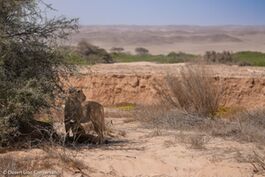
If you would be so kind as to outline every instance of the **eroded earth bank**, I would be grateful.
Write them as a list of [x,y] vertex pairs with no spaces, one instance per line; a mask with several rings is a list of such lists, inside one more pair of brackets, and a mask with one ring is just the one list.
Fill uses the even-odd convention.
[[[168,75],[179,76],[180,69],[186,64],[154,64],[141,62],[143,63],[120,64],[106,65],[97,65],[90,68],[84,67],[79,69],[82,70],[70,79],[69,85],[82,88],[88,99],[99,101],[106,106],[111,106],[124,103],[131,103],[143,105],[150,105],[161,102],[161,97],[160,90],[167,90],[166,78]],[[250,107],[265,106],[265,70],[262,68],[219,65],[209,65],[205,67],[212,74],[213,80],[212,82],[218,82],[224,91],[222,96],[223,98],[223,104],[230,107],[244,107],[248,108]]]

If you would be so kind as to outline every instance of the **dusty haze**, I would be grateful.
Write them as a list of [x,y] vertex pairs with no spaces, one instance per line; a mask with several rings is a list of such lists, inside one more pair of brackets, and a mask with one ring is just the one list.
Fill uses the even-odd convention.
[[227,50],[235,52],[236,51],[258,51],[265,52],[265,26],[214,26],[210,27],[194,26],[82,26],[79,33],[72,35],[70,45],[76,45],[79,40],[84,39],[93,44],[99,46],[108,50],[113,47],[123,47],[127,51],[133,53],[135,48],[140,46],[148,48],[152,54],[165,54],[174,51],[178,52],[179,51],[196,54],[202,54],[206,51],[213,50],[220,51]]

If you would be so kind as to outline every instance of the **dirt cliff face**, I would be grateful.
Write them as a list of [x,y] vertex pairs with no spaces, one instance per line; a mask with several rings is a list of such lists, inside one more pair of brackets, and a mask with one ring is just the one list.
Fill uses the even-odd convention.
[[[140,64],[125,64],[103,65],[96,65],[91,68],[84,67],[79,69],[78,72],[70,77],[66,85],[82,88],[88,100],[91,100],[99,102],[105,106],[111,106],[130,103],[140,105],[151,105],[162,102],[163,98],[161,94],[161,90],[167,93],[169,93],[166,81],[167,74],[174,74],[178,77],[178,73],[182,65],[163,65],[142,63]],[[213,77],[212,82],[218,83],[223,90],[222,101],[223,106],[229,108],[235,108],[235,110],[243,108],[254,109],[258,107],[265,107],[265,72],[263,68],[220,66],[208,66],[215,70],[216,75]],[[54,117],[59,120],[63,120],[63,107],[64,101],[62,100],[58,104],[60,108],[59,110],[53,110]]]
[[223,78],[222,81],[224,89],[223,102],[224,103],[228,106],[235,107],[243,107],[247,108],[264,107],[265,105],[265,78]]
[[114,74],[112,75],[89,75],[75,76],[71,78],[71,84],[79,88],[82,88],[87,97],[87,99],[92,100],[98,101],[104,105],[109,106],[124,103],[128,103],[143,104],[147,105],[152,104],[159,100],[159,96],[156,91],[154,86],[156,80],[162,78],[157,78],[150,75],[118,75]]
[[[86,72],[80,73],[71,77],[69,82],[73,86],[82,88],[87,97],[88,100],[94,100],[108,106],[124,103],[129,103],[149,105],[159,102],[162,98],[157,88],[163,88],[167,93],[165,78],[168,72],[177,72],[177,70],[171,70],[173,66],[149,64],[143,65],[145,66],[137,64],[137,67],[131,64],[127,65],[128,64],[112,65],[103,65],[94,67],[92,72]],[[218,67],[214,68],[220,81],[220,82],[213,79],[213,82],[219,82],[224,89],[223,98],[223,102],[226,106],[237,107],[245,107],[249,108],[254,107],[265,106],[265,78],[260,69],[256,70],[252,68],[248,69],[244,68],[233,68],[229,66],[222,66],[223,68]],[[128,67],[128,71],[126,71],[126,67]],[[215,67],[214,65],[209,67]],[[133,70],[134,66],[136,70]],[[179,67],[179,65],[174,67]]]

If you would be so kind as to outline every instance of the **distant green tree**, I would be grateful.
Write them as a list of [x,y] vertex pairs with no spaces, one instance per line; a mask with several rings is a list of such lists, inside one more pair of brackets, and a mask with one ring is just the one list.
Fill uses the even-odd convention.
[[179,54],[175,52],[170,52],[167,56],[171,58],[175,58],[179,56]]
[[[77,19],[55,18],[49,19],[45,16],[45,12],[40,9],[39,5],[43,1],[35,0],[0,0],[0,90],[0,145],[10,145],[10,143],[20,140],[22,135],[32,137],[33,135],[40,136],[46,131],[41,128],[48,127],[52,128],[48,125],[34,120],[34,114],[45,108],[48,108],[53,105],[56,95],[62,92],[62,86],[60,82],[60,73],[64,69],[62,55],[56,50],[57,46],[56,40],[66,39],[70,32],[77,29]],[[49,5],[43,4],[47,10],[51,9]]]
[[116,53],[122,53],[124,50],[124,48],[120,47],[112,47],[110,50],[111,52]]
[[137,55],[145,55],[149,54],[149,50],[145,48],[141,47],[137,48],[136,47],[135,51]]
[[88,62],[88,63],[92,64],[101,63],[113,63],[113,60],[110,54],[104,49],[98,47],[91,44],[90,44],[84,40],[82,40],[78,43],[77,50]]
[[224,51],[219,53],[220,52],[211,51],[207,51],[204,56],[204,58],[207,62],[214,63],[231,63],[233,62],[233,58],[232,53],[228,51]]

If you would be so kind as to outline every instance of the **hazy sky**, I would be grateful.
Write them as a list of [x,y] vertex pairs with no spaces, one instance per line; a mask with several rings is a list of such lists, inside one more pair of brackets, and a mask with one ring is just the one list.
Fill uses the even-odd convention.
[[141,25],[227,25],[231,24],[240,25],[265,25],[265,0],[44,0],[45,3],[53,4],[53,7],[58,10],[57,14],[62,14],[68,17],[80,17],[80,24],[87,25],[110,25],[114,24]]

